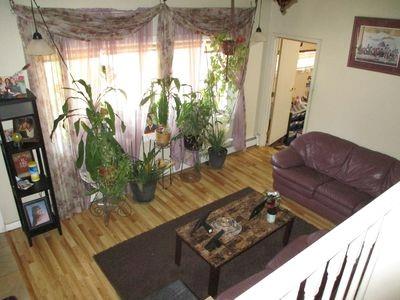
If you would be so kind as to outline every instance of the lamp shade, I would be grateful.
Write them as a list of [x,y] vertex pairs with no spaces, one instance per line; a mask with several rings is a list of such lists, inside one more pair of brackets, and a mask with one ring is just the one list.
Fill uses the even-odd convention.
[[262,42],[266,42],[267,40],[266,36],[265,36],[260,27],[258,27],[251,37],[250,41],[252,45],[253,44]]
[[39,32],[35,32],[33,36],[33,38],[28,44],[26,49],[26,53],[29,55],[35,56],[44,55],[50,55],[54,53],[54,49],[44,40]]

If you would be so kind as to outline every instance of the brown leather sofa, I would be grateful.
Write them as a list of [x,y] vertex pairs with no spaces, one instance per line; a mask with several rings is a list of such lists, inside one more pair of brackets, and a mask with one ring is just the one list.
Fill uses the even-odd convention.
[[361,147],[349,141],[321,132],[309,132],[295,139],[288,148],[277,153],[272,157],[274,188],[283,195],[295,201],[322,216],[336,223],[343,221],[400,180],[400,161],[387,155]]

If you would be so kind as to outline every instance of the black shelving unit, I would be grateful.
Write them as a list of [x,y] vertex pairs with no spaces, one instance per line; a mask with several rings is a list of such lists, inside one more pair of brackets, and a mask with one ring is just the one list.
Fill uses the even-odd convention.
[[298,135],[302,134],[306,113],[306,109],[296,112],[291,111],[289,117],[288,127],[286,137],[285,135],[284,143],[285,145],[289,145]]
[[[36,97],[27,89],[27,96],[23,98],[2,100],[0,98],[0,126],[1,148],[19,216],[22,228],[26,235],[30,246],[32,246],[32,238],[37,235],[53,229],[58,229],[60,236],[62,232],[54,190],[52,183],[45,146],[36,104]],[[18,173],[14,160],[16,154],[31,152],[31,157],[36,163],[40,176],[40,180],[33,183],[31,187],[25,190],[19,188],[17,178]],[[17,144],[9,140],[8,136],[5,132],[4,124],[12,122],[24,118],[31,118],[34,122],[35,138],[28,138]],[[45,214],[40,223],[32,222],[33,216],[33,207],[36,203],[40,203],[37,207],[46,209]],[[28,214],[29,208],[31,208],[31,212]],[[23,179],[30,179],[29,176]]]

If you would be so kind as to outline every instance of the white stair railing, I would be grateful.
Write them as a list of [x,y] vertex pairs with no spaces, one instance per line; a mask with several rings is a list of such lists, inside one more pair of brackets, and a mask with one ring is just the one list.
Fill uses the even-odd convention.
[[[399,182],[358,212],[337,226],[321,238],[237,298],[241,300],[272,299],[296,299],[299,293],[303,293],[304,299],[314,299],[322,287],[322,299],[332,299],[333,294],[335,299],[362,299],[368,286],[369,279],[373,273],[375,264],[379,256],[381,245],[383,244],[381,231],[387,215],[396,213],[400,215],[400,184]],[[300,290],[301,284],[305,281],[304,290]],[[398,223],[400,226],[400,217]]]

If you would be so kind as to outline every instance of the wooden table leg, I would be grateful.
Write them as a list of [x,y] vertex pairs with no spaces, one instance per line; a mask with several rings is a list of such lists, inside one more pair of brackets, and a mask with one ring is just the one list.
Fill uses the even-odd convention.
[[177,233],[176,237],[176,241],[175,258],[175,264],[179,266],[181,261],[182,244],[182,242],[181,238],[180,238]]
[[294,218],[292,218],[288,223],[286,226],[286,227],[283,239],[283,246],[286,246],[288,244],[289,240],[293,225],[294,221]]
[[219,280],[220,268],[215,268],[212,266],[210,266],[210,272],[209,281],[208,294],[213,297],[215,298],[217,296]]

